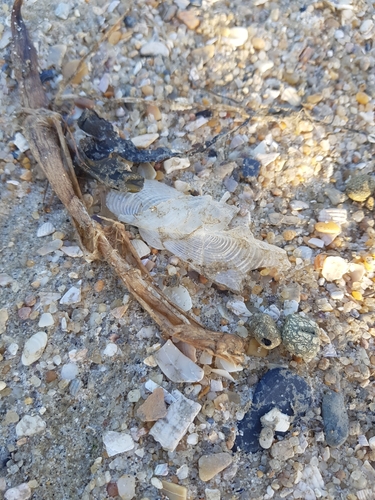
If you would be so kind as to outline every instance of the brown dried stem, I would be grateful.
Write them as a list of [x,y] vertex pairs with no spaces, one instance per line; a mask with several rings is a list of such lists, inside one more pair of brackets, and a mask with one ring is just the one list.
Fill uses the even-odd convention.
[[[117,223],[105,228],[91,219],[83,202],[61,126],[61,116],[57,113],[41,108],[45,105],[46,99],[36,70],[37,56],[28,37],[27,31],[20,14],[22,0],[16,0],[13,11],[12,22],[16,52],[14,62],[19,81],[23,103],[31,109],[23,124],[25,135],[29,143],[31,152],[43,170],[53,189],[64,205],[72,219],[87,257],[92,259],[103,258],[114,270],[134,297],[159,326],[166,337],[171,337],[207,351],[214,355],[237,362],[242,362],[244,349],[242,340],[238,337],[205,330],[198,322],[176,306],[156,287],[149,274],[142,265],[138,257],[130,250],[132,246],[122,225]],[[23,53],[31,57],[30,62],[24,60]],[[24,43],[29,46],[27,50],[23,47]]]

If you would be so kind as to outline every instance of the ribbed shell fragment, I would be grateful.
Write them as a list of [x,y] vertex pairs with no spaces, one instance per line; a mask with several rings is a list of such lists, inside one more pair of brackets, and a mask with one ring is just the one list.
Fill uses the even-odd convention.
[[282,271],[290,267],[285,251],[277,247],[255,239],[249,228],[245,226],[230,228],[231,221],[238,214],[238,208],[213,200],[211,196],[195,196],[185,195],[173,188],[153,180],[146,180],[142,191],[135,193],[108,192],[106,203],[108,208],[119,220],[138,227],[142,238],[151,246],[157,249],[166,249],[190,265],[194,269],[215,282],[237,292],[242,291],[248,277],[249,271],[263,267],[276,268]]

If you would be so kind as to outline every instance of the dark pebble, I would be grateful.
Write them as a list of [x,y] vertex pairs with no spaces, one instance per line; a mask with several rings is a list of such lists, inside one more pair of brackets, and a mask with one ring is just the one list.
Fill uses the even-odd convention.
[[211,149],[207,151],[207,156],[210,158],[216,158],[217,156],[217,152],[213,149]]
[[195,113],[195,117],[198,118],[198,117],[211,118],[213,113],[212,112],[211,110],[207,109],[206,110],[202,110]]
[[330,391],[324,395],[322,403],[322,413],[326,443],[332,447],[336,447],[342,445],[346,440],[349,434],[349,419],[342,394]]
[[133,28],[137,23],[137,21],[135,17],[131,16],[125,16],[124,21],[124,23],[127,28]]
[[[303,415],[308,410],[311,405],[312,398],[311,393],[311,388],[303,378],[284,368],[275,368],[268,371],[259,382],[255,389],[251,408],[245,416],[243,420],[238,424],[238,433],[235,444],[236,449],[250,453],[255,453],[260,449],[259,438],[261,427],[260,418],[271,410],[276,407],[283,413],[290,416],[299,417]],[[279,433],[281,436],[285,433]]]
[[242,176],[244,180],[249,180],[254,177],[257,177],[259,173],[260,167],[261,166],[260,162],[252,158],[246,158],[243,160],[242,171]]
[[40,74],[40,79],[42,83],[53,80],[57,75],[57,74],[56,70],[52,69],[47,69],[49,70],[43,70]]

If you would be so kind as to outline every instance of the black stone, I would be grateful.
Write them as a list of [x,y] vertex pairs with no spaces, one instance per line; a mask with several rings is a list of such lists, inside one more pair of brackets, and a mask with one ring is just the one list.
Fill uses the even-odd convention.
[[311,405],[312,399],[311,388],[303,378],[284,368],[275,368],[268,371],[258,383],[255,390],[251,408],[245,416],[243,420],[238,424],[238,434],[236,439],[234,451],[239,450],[251,453],[257,452],[260,448],[259,441],[259,437],[261,430],[261,417],[276,407],[283,413],[296,418],[301,417],[308,409]]
[[252,158],[246,158],[243,160],[242,171],[241,173],[244,180],[250,180],[250,179],[258,176],[261,164],[260,163],[260,162]]
[[207,152],[207,156],[210,158],[216,158],[217,156],[217,152],[213,149],[209,149]]
[[211,118],[213,113],[212,112],[211,110],[207,109],[199,111],[196,114],[195,112],[195,117],[198,118],[198,117]]
[[349,419],[342,394],[330,391],[323,396],[322,407],[322,413],[326,443],[332,447],[336,447],[342,445],[346,440],[349,434]]
[[129,15],[124,17],[124,23],[127,28],[132,28],[136,25],[137,21],[138,20],[134,17]]
[[47,69],[49,70],[43,70],[40,74],[40,79],[42,83],[53,80],[57,75],[57,74],[56,70],[52,69]]

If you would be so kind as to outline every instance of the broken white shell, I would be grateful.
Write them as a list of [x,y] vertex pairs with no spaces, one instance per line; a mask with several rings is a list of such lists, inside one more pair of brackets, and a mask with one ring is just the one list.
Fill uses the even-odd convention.
[[326,209],[323,209],[319,212],[318,219],[321,222],[328,222],[332,221],[337,223],[338,224],[345,224],[347,221],[347,211],[346,209],[334,208],[330,208]]
[[150,255],[150,249],[142,240],[138,239],[133,239],[135,240],[131,240],[131,243],[139,257],[142,258],[146,257],[146,256]]
[[52,223],[48,222],[46,222],[39,227],[37,231],[37,237],[42,237],[47,236],[55,232],[55,228]]
[[273,430],[277,432],[287,432],[290,426],[290,416],[283,413],[277,408],[275,407],[267,413],[261,418],[261,422],[263,427],[267,426],[272,427]]
[[106,206],[122,221],[137,226],[143,239],[151,246],[158,249],[167,249],[182,260],[189,263],[191,267],[213,281],[235,291],[241,291],[250,271],[262,267],[273,267],[286,269],[290,267],[285,251],[277,247],[255,239],[248,227],[237,227],[229,230],[229,225],[238,212],[238,208],[213,200],[211,196],[195,196],[186,195],[170,187],[156,181],[146,180],[143,189],[135,194],[112,191],[107,195]]
[[28,366],[38,360],[42,355],[46,346],[48,338],[45,332],[40,331],[30,337],[25,343],[21,360],[23,365]]
[[375,490],[366,488],[367,489],[360,490],[356,492],[356,493],[358,500],[373,500],[374,496],[374,491]]
[[160,350],[153,355],[159,367],[170,380],[177,383],[194,382],[199,382],[204,377],[204,371],[190,359],[186,356],[175,346],[171,340],[168,340]]
[[170,298],[170,300],[178,306],[185,311],[189,311],[192,307],[192,300],[190,295],[187,289],[181,285],[174,287],[166,287],[162,290],[166,296]]
[[178,391],[173,391],[172,395],[177,399],[169,406],[167,415],[163,418],[157,421],[148,433],[153,436],[156,441],[159,442],[164,449],[173,452],[182,438],[186,433],[190,424],[192,423],[201,409],[201,405],[200,404],[186,398]]

